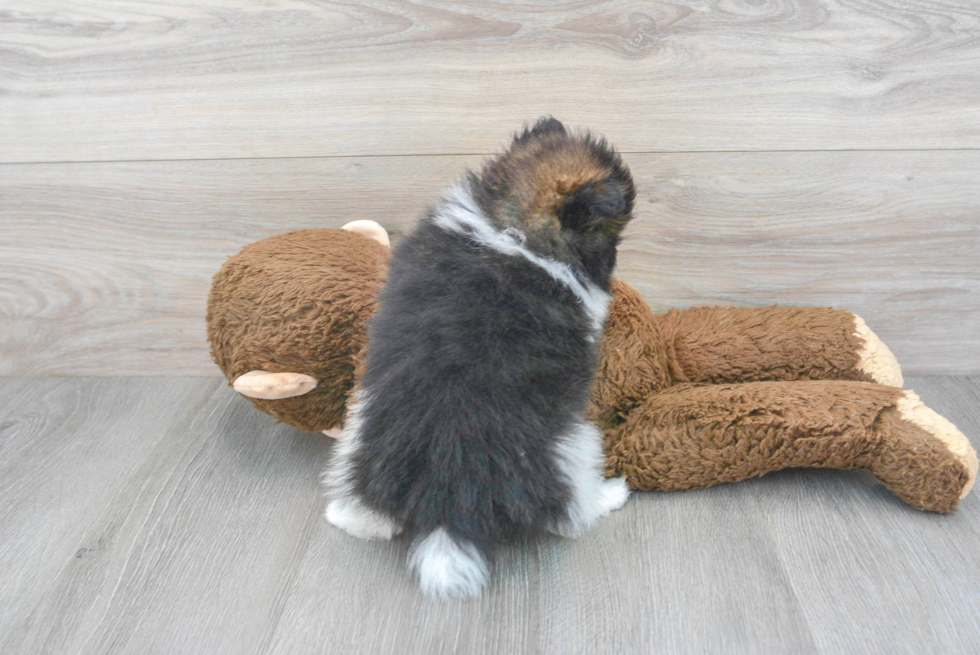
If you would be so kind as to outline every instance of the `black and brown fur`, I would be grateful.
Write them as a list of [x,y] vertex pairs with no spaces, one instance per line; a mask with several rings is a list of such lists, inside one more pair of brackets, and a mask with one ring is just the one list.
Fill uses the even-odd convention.
[[635,198],[633,181],[628,168],[604,139],[587,133],[573,133],[555,118],[542,118],[515,136],[509,151],[486,164],[474,185],[478,201],[491,220],[500,228],[518,226],[526,233],[530,249],[571,264],[582,264],[606,291],[620,234],[631,217]]
[[388,280],[381,293],[379,310],[370,322],[366,363],[357,402],[341,440],[348,441],[342,455],[332,461],[326,478],[331,489],[327,520],[357,536],[388,536],[402,528],[415,534],[412,560],[427,592],[437,596],[474,595],[486,580],[486,552],[514,530],[543,529],[574,534],[624,502],[628,492],[623,480],[604,484],[600,435],[584,418],[620,235],[631,215],[634,193],[629,172],[609,145],[587,134],[572,134],[550,117],[516,136],[510,149],[451,188],[393,250]]

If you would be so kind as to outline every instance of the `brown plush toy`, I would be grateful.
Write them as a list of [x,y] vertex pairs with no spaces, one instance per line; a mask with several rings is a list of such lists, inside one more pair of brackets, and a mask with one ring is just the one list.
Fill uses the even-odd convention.
[[[790,466],[867,470],[900,499],[918,509],[947,513],[969,492],[977,473],[978,459],[968,440],[950,422],[922,404],[914,392],[903,390],[900,369],[891,352],[857,316],[843,310],[793,307],[741,308],[701,307],[655,315],[632,287],[615,280],[588,415],[604,432],[608,475],[625,475],[632,490],[692,490],[757,476]],[[274,236],[245,247],[216,274],[209,298],[207,322],[213,357],[230,382],[259,409],[300,429],[337,435],[366,341],[366,325],[387,272],[388,240],[385,230],[371,221],[357,221],[340,230],[306,230]]]

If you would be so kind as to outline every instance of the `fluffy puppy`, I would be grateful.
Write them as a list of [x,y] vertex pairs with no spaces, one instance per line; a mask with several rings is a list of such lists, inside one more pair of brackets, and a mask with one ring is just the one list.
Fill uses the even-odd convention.
[[415,534],[408,562],[419,574],[423,592],[441,598],[478,595],[487,582],[489,549],[513,530],[542,529],[573,537],[625,502],[629,493],[623,479],[604,480],[600,431],[583,419],[621,231],[630,219],[635,195],[630,173],[614,150],[600,138],[568,132],[556,119],[545,118],[516,136],[508,151],[488,163],[479,175],[470,173],[435,203],[393,252],[378,311],[369,324],[369,342],[363,376],[351,402],[343,433],[325,477],[330,497],[325,517],[334,525],[362,538],[389,538],[407,528]]

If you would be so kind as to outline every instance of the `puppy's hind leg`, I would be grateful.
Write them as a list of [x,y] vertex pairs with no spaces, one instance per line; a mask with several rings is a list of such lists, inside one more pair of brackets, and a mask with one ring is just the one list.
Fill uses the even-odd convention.
[[324,514],[328,522],[358,538],[373,540],[388,540],[402,532],[402,527],[392,518],[369,507],[356,491],[354,481],[354,463],[360,444],[359,432],[362,422],[360,416],[364,402],[357,397],[361,394],[356,393],[345,427],[335,448],[333,456],[323,477],[330,499]]
[[362,539],[373,540],[389,540],[402,532],[402,527],[391,518],[366,506],[360,498],[351,496],[332,500],[328,503],[325,513],[327,521],[351,535]]
[[551,531],[566,537],[577,537],[590,527],[600,518],[622,507],[628,498],[629,492],[624,478],[605,479],[603,475],[604,459],[601,434],[595,426],[585,421],[575,425],[559,442],[555,448],[556,461],[571,490],[571,498],[566,509],[566,516],[555,524],[547,527]]

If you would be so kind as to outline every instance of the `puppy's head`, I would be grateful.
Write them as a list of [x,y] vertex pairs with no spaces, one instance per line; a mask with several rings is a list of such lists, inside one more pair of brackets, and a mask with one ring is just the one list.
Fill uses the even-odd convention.
[[578,260],[589,269],[598,267],[597,273],[607,276],[615,262],[615,249],[623,229],[631,218],[635,194],[632,178],[628,169],[614,149],[603,140],[588,133],[575,133],[568,130],[558,120],[549,117],[541,119],[515,136],[509,150],[487,163],[479,179],[483,205],[502,227],[518,227],[528,236],[529,244],[560,258]]

